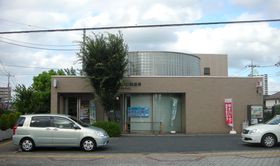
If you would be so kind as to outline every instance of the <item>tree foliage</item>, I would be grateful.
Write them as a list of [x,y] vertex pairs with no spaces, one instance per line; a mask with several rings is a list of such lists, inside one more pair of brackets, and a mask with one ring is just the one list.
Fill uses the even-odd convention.
[[64,71],[63,70],[53,71],[55,70],[50,70],[47,72],[45,71],[38,75],[33,78],[33,82],[32,86],[35,93],[35,95],[37,99],[37,109],[34,111],[37,113],[49,113],[50,111],[50,105],[51,87],[51,76],[56,75],[65,75]]
[[127,66],[127,62],[126,58],[128,51],[128,46],[124,43],[123,37],[121,33],[116,34],[112,34],[108,33],[107,35],[100,34],[96,34],[92,37],[86,37],[85,42],[81,44],[81,50],[78,55],[83,64],[83,70],[86,74],[95,90],[96,93],[104,107],[105,111],[108,112],[113,109],[114,102],[117,94],[121,85],[122,80]]
[[24,114],[29,113],[48,113],[50,112],[50,108],[51,86],[51,76],[56,75],[72,75],[76,74],[76,73],[75,69],[71,68],[72,69],[65,69],[63,70],[61,69],[57,71],[51,70],[42,72],[37,76],[33,77],[33,82],[32,86],[28,87],[28,88],[23,85],[19,85],[15,88],[14,105],[17,111],[18,111]]
[[32,113],[37,110],[37,106],[38,100],[35,93],[34,89],[32,87],[28,87],[28,88],[24,85],[19,85],[15,88],[14,105],[16,109],[16,110],[24,114],[31,113]]

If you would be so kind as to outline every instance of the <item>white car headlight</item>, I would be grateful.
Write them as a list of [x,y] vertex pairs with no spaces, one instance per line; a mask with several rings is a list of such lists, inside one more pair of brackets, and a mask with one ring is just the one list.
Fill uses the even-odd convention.
[[258,129],[252,129],[254,130],[250,130],[248,134],[254,134],[260,132],[260,130]]
[[96,131],[96,133],[99,137],[103,137],[107,135],[105,133],[100,131]]

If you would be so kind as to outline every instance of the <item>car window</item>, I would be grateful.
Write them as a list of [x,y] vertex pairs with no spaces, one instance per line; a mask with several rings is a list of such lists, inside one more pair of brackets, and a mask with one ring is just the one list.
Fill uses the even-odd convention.
[[18,127],[22,127],[24,123],[25,119],[25,117],[19,117],[19,118],[16,123],[17,128]]
[[68,117],[80,125],[84,127],[89,127],[89,125],[83,122],[72,116]]
[[30,125],[30,127],[50,127],[50,117],[46,116],[35,116],[33,117],[32,117]]
[[65,118],[61,117],[54,117],[53,122],[53,127],[64,129],[73,129],[74,123],[71,121]]
[[276,125],[280,124],[280,116],[277,116],[275,117],[269,121],[268,120],[267,124],[272,125]]

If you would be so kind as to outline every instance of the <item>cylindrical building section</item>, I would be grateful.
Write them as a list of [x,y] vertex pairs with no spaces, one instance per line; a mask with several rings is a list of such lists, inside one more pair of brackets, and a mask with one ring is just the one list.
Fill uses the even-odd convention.
[[153,51],[140,51],[138,52],[129,52],[128,55],[128,76],[138,75],[141,76],[199,76],[200,74],[200,58],[194,55],[183,53],[175,52]]

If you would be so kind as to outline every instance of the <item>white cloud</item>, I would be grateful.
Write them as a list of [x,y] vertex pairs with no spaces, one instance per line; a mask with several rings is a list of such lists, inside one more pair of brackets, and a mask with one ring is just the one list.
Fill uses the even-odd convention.
[[179,7],[175,9],[166,5],[162,4],[155,4],[149,8],[144,14],[142,18],[144,20],[148,20],[164,22],[181,22],[197,20],[201,18],[201,12],[198,10],[193,10],[192,8],[188,7]]
[[[105,26],[136,25],[170,23],[178,23],[214,20],[218,20],[221,18],[236,18],[235,20],[257,19],[268,18],[279,15],[280,7],[278,0],[263,1],[259,0],[232,0],[227,4],[228,1],[223,1],[173,0],[155,0],[151,1],[135,0],[131,1],[123,0],[116,1],[110,0],[106,1],[90,0],[24,0],[16,0],[12,1],[8,0],[2,0],[0,3],[0,17],[9,21],[0,21],[0,31],[35,29],[39,27],[50,28],[93,27]],[[272,64],[278,61],[280,40],[277,36],[280,36],[279,27],[271,27],[269,24],[263,23],[261,24],[227,25],[226,26],[190,27],[157,28],[145,29],[136,29],[122,30],[125,39],[131,51],[142,50],[155,50],[178,51],[190,53],[224,53],[229,55],[229,67],[237,70],[249,64],[252,58],[256,64]],[[0,43],[0,47],[1,53],[0,57],[2,61],[8,64],[15,64],[27,66],[31,66],[54,67],[59,68],[72,66],[73,62],[77,60],[76,52],[46,51],[23,48]],[[58,33],[7,35],[3,36],[20,41],[35,43],[59,45],[62,44],[74,44],[82,39],[82,32],[67,32],[63,33]],[[8,68],[15,73],[37,73],[41,71],[32,69],[22,69]],[[230,14],[226,13],[219,13],[219,11],[226,11],[227,5],[233,5]],[[28,82],[21,78],[17,82]],[[7,78],[1,77],[0,82],[3,82]],[[238,12],[235,13],[234,7],[238,7]],[[105,32],[116,32],[116,30]],[[95,31],[102,33],[105,31]],[[278,79],[275,79],[275,85]]]
[[211,28],[202,28],[196,29],[192,31],[183,31],[177,32],[177,36],[179,37],[178,41],[169,48],[174,48],[179,51],[183,51],[193,53],[224,53],[228,54],[230,67],[237,68],[243,67],[247,64],[252,60],[260,65],[275,64],[279,56],[277,47],[279,47],[280,39],[275,37],[280,35],[280,30],[275,28],[270,27],[267,23],[260,24],[233,25],[227,25],[223,27]]
[[269,94],[273,94],[280,91],[280,86],[279,81],[275,80],[277,79],[269,78],[268,81],[268,88]]
[[249,11],[253,13],[259,13],[263,15],[263,16],[270,17],[277,17],[279,16],[280,6],[279,0],[270,0],[266,1],[260,0],[230,0],[231,3],[244,8]]

